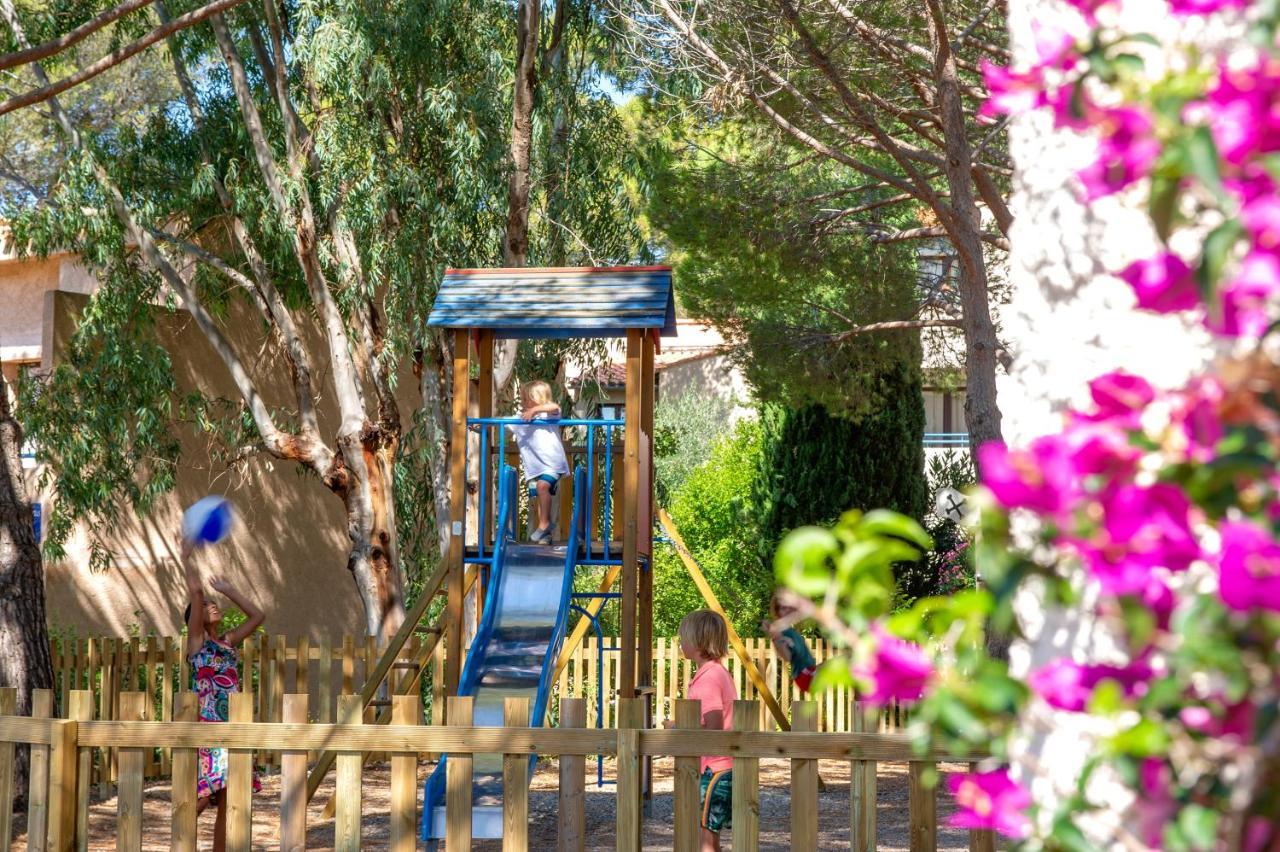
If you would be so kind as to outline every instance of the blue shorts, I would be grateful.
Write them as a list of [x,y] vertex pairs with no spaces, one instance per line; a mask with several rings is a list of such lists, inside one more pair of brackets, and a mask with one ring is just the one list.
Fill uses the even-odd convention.
[[543,481],[549,483],[549,493],[553,496],[557,494],[559,484],[561,477],[551,474],[542,474],[528,481],[529,494],[531,498],[537,497],[537,483]]

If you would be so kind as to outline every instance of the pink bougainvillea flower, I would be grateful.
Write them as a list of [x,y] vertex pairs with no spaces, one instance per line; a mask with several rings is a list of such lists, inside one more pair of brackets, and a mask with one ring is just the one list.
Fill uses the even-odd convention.
[[1223,10],[1245,8],[1252,0],[1169,0],[1170,9],[1174,14],[1184,16],[1212,14]]
[[1245,741],[1251,740],[1253,734],[1256,711],[1255,705],[1247,699],[1234,704],[1225,705],[1217,701],[1214,706],[1194,705],[1185,707],[1179,712],[1179,717],[1185,727],[1209,737]]
[[1024,72],[1016,72],[1006,67],[997,65],[984,59],[981,66],[984,81],[990,97],[980,107],[979,114],[986,117],[1021,114],[1042,106],[1047,102],[1044,95],[1045,85],[1042,72],[1038,67]]
[[1231,337],[1258,338],[1264,334],[1271,322],[1268,304],[1275,295],[1280,294],[1280,256],[1254,250],[1244,258],[1236,275],[1219,291],[1220,309],[1218,316],[1210,315],[1206,320],[1207,327],[1219,334]]
[[1191,528],[1191,502],[1179,487],[1171,484],[1160,483],[1150,486],[1123,485],[1103,495],[1104,527],[1112,545],[1122,546],[1131,554],[1144,560],[1151,567],[1164,567],[1171,571],[1183,571],[1201,555],[1201,549]]
[[921,697],[924,689],[934,670],[933,664],[920,646],[893,636],[877,626],[872,629],[876,640],[875,652],[866,664],[854,668],[854,675],[872,684],[870,692],[861,697],[865,700],[875,705],[885,704],[893,700],[915,700]]
[[1227,608],[1239,611],[1248,611],[1256,609],[1280,612],[1280,545],[1267,530],[1247,521],[1222,523],[1219,528],[1222,544],[1219,560],[1219,594]]
[[1031,673],[1028,678],[1028,686],[1051,707],[1071,712],[1084,712],[1095,688],[1104,680],[1114,681],[1121,686],[1125,697],[1132,697],[1143,693],[1152,674],[1151,665],[1144,660],[1137,660],[1125,666],[1105,664],[1080,664],[1062,657]]
[[1069,450],[1070,463],[1078,476],[1102,475],[1110,479],[1127,477],[1134,469],[1142,453],[1129,440],[1128,433],[1121,427],[1109,422],[1098,422],[1083,419],[1072,424],[1064,434]]
[[991,830],[1012,838],[1024,838],[1030,833],[1031,824],[1026,812],[1032,802],[1029,792],[1010,777],[1006,768],[986,772],[950,774],[947,778],[948,789],[954,798],[958,809],[950,818],[949,826],[966,829]]
[[1047,514],[1059,514],[1071,505],[1076,491],[1069,453],[1061,436],[1044,436],[1037,439],[1025,450],[1011,450],[1003,443],[995,442],[984,445],[978,449],[984,485],[991,491],[997,501],[1006,508],[1024,508]]
[[1134,262],[1124,269],[1118,276],[1132,288],[1140,308],[1159,313],[1170,313],[1193,309],[1201,302],[1194,277],[1188,264],[1175,254],[1165,251],[1155,257]]
[[1097,111],[1092,124],[1099,137],[1098,156],[1094,162],[1080,171],[1078,175],[1085,192],[1085,201],[1092,201],[1118,192],[1148,175],[1160,152],[1160,142],[1155,138],[1153,125],[1147,113],[1133,107],[1120,107]]
[[1252,65],[1240,68],[1228,68],[1223,71],[1215,87],[1206,94],[1210,130],[1225,161],[1238,166],[1255,155],[1280,150],[1280,112],[1276,108],[1275,100],[1280,82],[1280,60],[1264,56]]
[[1122,370],[1117,370],[1097,377],[1089,383],[1090,395],[1096,407],[1096,413],[1093,419],[1106,420],[1118,419],[1127,420],[1131,415],[1138,414],[1155,399],[1155,390],[1145,379]]
[[1135,800],[1134,806],[1137,818],[1137,832],[1140,839],[1151,849],[1163,849],[1163,837],[1165,825],[1177,815],[1178,805],[1171,793],[1173,780],[1171,771],[1165,761],[1154,758],[1145,758],[1139,768],[1139,795]]
[[1186,443],[1182,450],[1189,460],[1201,463],[1209,462],[1214,456],[1217,446],[1224,436],[1225,432],[1219,409],[1224,396],[1224,388],[1215,377],[1205,376],[1194,380],[1181,392],[1172,396],[1171,422]]
[[1248,201],[1241,210],[1240,221],[1253,239],[1253,250],[1274,253],[1280,252],[1280,198],[1273,194],[1265,194]]
[[1160,630],[1168,630],[1173,612],[1176,607],[1176,599],[1174,594],[1167,583],[1159,577],[1153,575],[1148,577],[1147,583],[1143,588],[1140,596],[1143,603],[1155,615],[1157,626]]

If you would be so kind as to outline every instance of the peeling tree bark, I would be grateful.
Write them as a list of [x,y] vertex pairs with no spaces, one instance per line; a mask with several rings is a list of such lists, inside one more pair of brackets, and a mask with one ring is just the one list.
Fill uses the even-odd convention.
[[[0,373],[0,684],[17,688],[17,713],[22,716],[30,713],[32,690],[53,687],[53,670],[47,628],[43,569],[40,551],[33,529],[32,507],[27,494],[20,461],[21,429],[10,408],[8,383]],[[29,754],[29,749],[17,749],[14,790],[25,791]]]

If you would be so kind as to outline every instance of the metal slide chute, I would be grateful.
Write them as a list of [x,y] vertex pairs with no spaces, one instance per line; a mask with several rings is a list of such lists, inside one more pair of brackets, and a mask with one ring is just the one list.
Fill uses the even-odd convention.
[[[504,727],[504,704],[507,697],[529,697],[533,726],[541,726],[547,710],[558,651],[566,633],[579,547],[580,507],[584,505],[585,471],[579,468],[574,478],[573,516],[565,546],[522,544],[514,541],[516,471],[504,464],[499,476],[498,532],[485,606],[461,676],[458,694],[474,697],[473,725],[487,727]],[[503,755],[476,754],[473,761],[472,835],[476,839],[502,838]],[[425,784],[422,839],[433,843],[445,835],[444,799],[447,756],[443,756]]]

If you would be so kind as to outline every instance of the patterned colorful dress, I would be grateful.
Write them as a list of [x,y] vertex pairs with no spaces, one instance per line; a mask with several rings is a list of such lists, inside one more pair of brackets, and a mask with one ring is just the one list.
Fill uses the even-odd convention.
[[[208,639],[190,659],[192,675],[192,690],[198,694],[198,714],[201,722],[227,722],[229,718],[229,694],[239,691],[237,664],[239,655],[236,649],[219,641]],[[197,797],[202,799],[225,789],[228,770],[228,750],[221,748],[203,748],[198,751]],[[260,789],[259,779],[254,775],[254,792]]]

